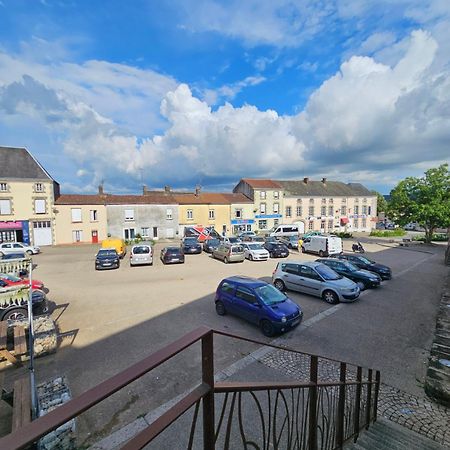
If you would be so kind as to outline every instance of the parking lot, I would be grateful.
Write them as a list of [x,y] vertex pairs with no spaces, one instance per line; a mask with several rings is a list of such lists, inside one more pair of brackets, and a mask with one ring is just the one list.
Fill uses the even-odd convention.
[[[216,287],[223,278],[232,275],[245,275],[269,281],[278,260],[225,264],[205,254],[187,255],[185,264],[164,266],[158,258],[163,244],[156,244],[153,266],[130,267],[127,254],[118,270],[94,271],[95,246],[64,246],[47,248],[33,259],[37,265],[34,277],[44,281],[49,290],[48,297],[54,304],[52,315],[60,328],[60,347],[56,354],[36,360],[36,374],[39,381],[55,376],[66,375],[73,395],[77,395],[200,325],[204,325],[267,341],[258,328],[230,315],[218,316],[215,312],[213,299]],[[417,251],[369,243],[365,245],[369,257],[392,268],[394,279],[385,283],[377,290],[364,291],[356,303],[333,306],[316,297],[289,292],[289,297],[301,306],[304,312],[303,322],[309,325],[300,327],[282,336],[285,344],[298,349],[381,369],[384,380],[417,394],[420,390],[418,382],[425,369],[424,361],[431,343],[436,308],[446,268],[442,264],[443,249],[438,247]],[[105,435],[182,392],[198,380],[200,355],[197,348],[193,348],[106,401],[81,419],[80,428],[91,441]],[[233,340],[217,339],[216,371],[222,369],[255,349],[254,344],[234,345]],[[315,255],[304,255],[294,251],[288,259],[315,260]],[[350,250],[352,242],[346,241],[343,249]],[[332,307],[330,315],[320,314]]]

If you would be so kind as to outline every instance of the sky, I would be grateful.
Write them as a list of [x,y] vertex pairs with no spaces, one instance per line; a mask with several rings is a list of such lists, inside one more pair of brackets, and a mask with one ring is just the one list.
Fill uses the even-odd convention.
[[102,182],[106,191],[116,193],[140,193],[143,184],[158,190],[167,184],[178,189],[231,190],[240,178],[322,179],[358,182],[385,195],[406,176],[422,176],[424,171],[450,160],[450,0],[227,0],[130,0],[0,0],[0,146],[27,147],[61,186],[62,193],[93,193]]

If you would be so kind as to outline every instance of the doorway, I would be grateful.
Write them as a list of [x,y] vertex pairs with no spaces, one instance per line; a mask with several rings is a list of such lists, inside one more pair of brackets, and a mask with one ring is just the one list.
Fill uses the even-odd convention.
[[91,235],[91,242],[94,244],[98,243],[98,231],[96,230],[92,230]]

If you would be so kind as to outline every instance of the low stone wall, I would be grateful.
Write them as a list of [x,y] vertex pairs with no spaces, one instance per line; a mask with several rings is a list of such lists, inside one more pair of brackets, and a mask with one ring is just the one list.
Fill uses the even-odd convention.
[[426,394],[438,402],[450,408],[450,276],[449,274],[442,296],[437,318],[435,336],[432,346],[429,361],[429,365],[425,382],[425,390]]
[[[69,401],[71,397],[70,391],[65,377],[58,377],[44,383],[37,385],[38,409],[38,416],[40,417]],[[70,450],[76,448],[75,441],[75,419],[74,418],[40,439],[38,446],[38,450]]]

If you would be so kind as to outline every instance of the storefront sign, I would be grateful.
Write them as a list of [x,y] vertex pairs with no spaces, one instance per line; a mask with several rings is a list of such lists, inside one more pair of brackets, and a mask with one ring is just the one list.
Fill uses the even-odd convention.
[[267,215],[261,214],[259,215],[255,215],[255,218],[260,219],[269,219],[282,218],[282,215],[280,214],[275,214]]
[[5,222],[0,222],[0,229],[7,229],[9,230],[22,229],[22,221],[7,221]]
[[252,219],[233,219],[235,220],[231,220],[231,224],[234,225],[238,225],[253,224],[254,222],[254,220]]

